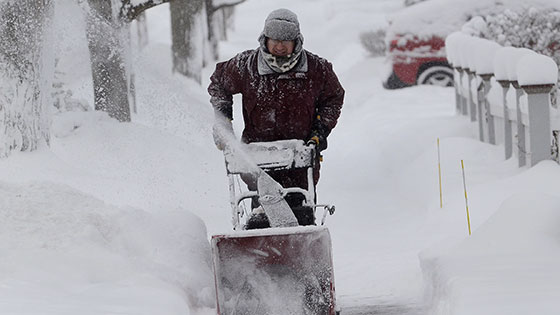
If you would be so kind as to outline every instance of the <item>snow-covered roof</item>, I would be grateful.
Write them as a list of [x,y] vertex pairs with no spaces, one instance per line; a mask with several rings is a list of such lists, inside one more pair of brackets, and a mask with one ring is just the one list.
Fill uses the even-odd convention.
[[405,8],[389,17],[391,23],[388,33],[397,34],[402,34],[411,33],[422,37],[434,35],[444,37],[453,32],[461,29],[462,25],[475,16],[485,16],[490,14],[499,13],[507,9],[519,11],[533,7],[538,8],[551,8],[560,10],[560,1],[556,0],[430,0]]

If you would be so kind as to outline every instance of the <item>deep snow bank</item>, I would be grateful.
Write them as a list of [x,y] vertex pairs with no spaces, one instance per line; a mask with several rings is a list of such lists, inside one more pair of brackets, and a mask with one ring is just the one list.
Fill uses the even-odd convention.
[[33,182],[22,184],[0,182],[0,272],[2,283],[0,287],[0,308],[3,313],[16,313],[36,314],[41,313],[76,314],[109,312],[119,309],[125,314],[188,314],[191,307],[211,302],[210,258],[205,226],[200,219],[186,211],[162,211],[156,215],[131,207],[121,208],[109,205],[93,197],[67,186],[49,182]]
[[560,234],[557,227],[560,222],[560,198],[557,192],[552,191],[548,193],[539,192],[538,187],[551,183],[560,170],[559,166],[551,162],[544,162],[526,172],[512,178],[511,182],[518,187],[533,187],[523,192],[514,193],[502,203],[498,210],[470,236],[458,242],[448,240],[420,253],[421,264],[428,288],[427,293],[431,302],[431,314],[557,314],[560,303],[556,297],[560,296],[560,275],[557,271],[560,260],[559,246]]

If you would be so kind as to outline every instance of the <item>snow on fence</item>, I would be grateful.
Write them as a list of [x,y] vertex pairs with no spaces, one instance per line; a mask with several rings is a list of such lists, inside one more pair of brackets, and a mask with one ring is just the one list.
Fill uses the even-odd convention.
[[[551,106],[551,92],[557,88],[558,76],[558,66],[552,59],[525,48],[503,47],[492,41],[475,37],[457,31],[446,38],[446,48],[448,60],[455,70],[456,108],[457,112],[470,118],[471,122],[478,122],[479,140],[493,144],[504,143],[506,160],[517,152],[519,167],[528,164],[532,166],[543,160],[552,158],[552,147],[553,131],[560,131],[560,116],[557,109]],[[500,88],[502,93],[495,94]]]

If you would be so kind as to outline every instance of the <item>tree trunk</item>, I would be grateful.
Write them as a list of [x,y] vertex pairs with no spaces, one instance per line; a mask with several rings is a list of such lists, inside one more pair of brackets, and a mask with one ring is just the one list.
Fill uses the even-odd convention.
[[143,12],[136,18],[137,34],[138,42],[138,46],[140,50],[141,50],[147,46],[149,42],[149,37],[147,19],[145,12]]
[[222,5],[220,9],[217,11],[221,12],[222,18],[223,20],[222,29],[220,32],[222,36],[223,34],[223,40],[227,40],[227,30],[234,30],[235,6],[244,2],[246,0],[240,0],[233,2],[228,5]]
[[125,24],[120,18],[113,13],[112,0],[88,0],[91,11],[88,17],[87,37],[90,54],[94,92],[94,99],[95,109],[105,111],[112,117],[122,122],[127,122],[131,120],[128,84],[126,66],[124,55],[123,37]]
[[206,0],[207,23],[208,27],[208,34],[207,39],[209,46],[209,53],[213,61],[218,60],[219,57],[218,52],[218,42],[220,34],[220,30],[221,22],[220,18],[222,17],[220,9],[219,12],[214,11],[212,5],[212,0]]
[[7,157],[12,151],[31,151],[36,149],[42,141],[49,143],[50,135],[50,124],[49,109],[51,102],[52,77],[54,72],[54,60],[52,55],[50,22],[53,12],[53,2],[49,0],[20,0],[18,1],[6,1],[0,5],[0,71],[0,157]]
[[133,64],[132,45],[131,23],[125,23],[121,30],[121,38],[123,41],[123,52],[122,54],[126,71],[128,86],[128,94],[127,94],[131,110],[131,112],[136,114],[137,112],[136,90],[135,85],[135,76]]
[[207,18],[205,10],[205,0],[172,0],[170,3],[171,19],[173,70],[186,76],[192,78],[201,84],[201,75],[204,59],[204,44],[207,28]]
[[233,15],[235,6],[246,1],[244,0],[239,0],[221,1],[219,4],[215,5],[213,0],[205,0],[206,6],[207,16],[208,36],[209,54],[214,61],[219,59],[219,51],[218,42],[221,40],[227,40],[227,29],[233,27]]
[[228,20],[228,16],[229,12],[233,10],[232,6],[231,8],[224,8],[219,11],[219,32],[218,39],[224,41],[228,39],[227,33],[228,25],[227,26]]

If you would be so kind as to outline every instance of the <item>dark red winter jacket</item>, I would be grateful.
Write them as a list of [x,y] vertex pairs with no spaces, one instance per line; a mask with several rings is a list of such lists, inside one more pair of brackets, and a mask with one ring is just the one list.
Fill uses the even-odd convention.
[[308,140],[311,132],[313,121],[318,117],[327,130],[327,134],[336,124],[340,114],[344,97],[344,91],[329,62],[307,51],[302,52],[306,55],[299,62],[305,61],[306,65],[298,66],[291,70],[282,74],[269,71],[265,74],[259,74],[260,66],[258,60],[259,49],[244,51],[228,61],[217,64],[216,69],[212,76],[208,91],[211,96],[211,102],[215,110],[220,112],[232,119],[232,95],[241,93],[245,126],[242,136],[244,142],[254,142],[293,139]]

